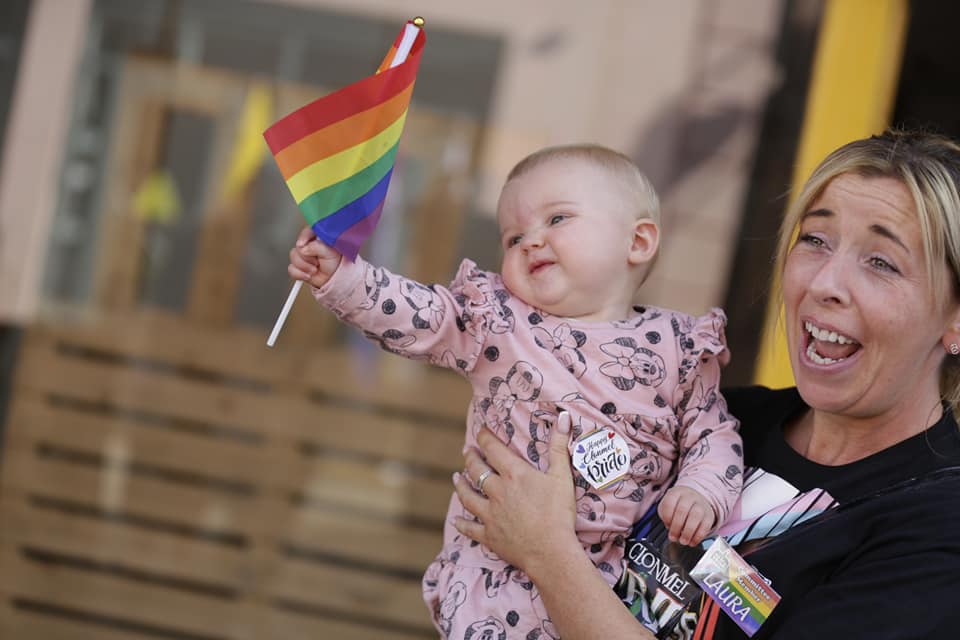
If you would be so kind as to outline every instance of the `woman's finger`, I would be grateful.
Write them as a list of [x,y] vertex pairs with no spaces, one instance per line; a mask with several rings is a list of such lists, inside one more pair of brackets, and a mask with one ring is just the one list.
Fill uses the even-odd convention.
[[479,450],[474,447],[469,447],[464,455],[465,470],[469,476],[470,480],[474,480],[485,469],[489,467],[483,459]]
[[465,472],[468,477],[467,480],[471,484],[473,489],[485,498],[497,491],[495,486],[499,481],[499,477],[493,468],[482,459],[479,453],[471,449],[465,457]]
[[483,521],[488,513],[488,508],[487,500],[475,490],[468,479],[464,477],[464,474],[456,473],[454,476],[454,485],[455,491],[466,510],[475,515]]
[[461,533],[481,544],[487,545],[486,534],[485,528],[482,523],[456,516],[453,522],[454,527]]
[[482,458],[478,450],[471,447],[464,456],[465,462],[465,472],[468,477],[468,481],[476,488],[481,477],[486,472],[490,472],[485,479],[485,483],[489,480],[489,476],[495,473],[491,466]]
[[[478,433],[477,440],[481,453],[487,464],[497,474],[509,477],[525,468],[532,468],[527,463],[513,452],[491,431],[486,427],[482,427]],[[473,469],[470,469],[471,477],[476,478],[480,474],[475,474]]]
[[549,464],[548,473],[557,476],[564,476],[572,480],[572,473],[570,469],[570,455],[568,447],[571,424],[571,415],[565,411],[561,411],[558,417],[555,428],[549,434]]

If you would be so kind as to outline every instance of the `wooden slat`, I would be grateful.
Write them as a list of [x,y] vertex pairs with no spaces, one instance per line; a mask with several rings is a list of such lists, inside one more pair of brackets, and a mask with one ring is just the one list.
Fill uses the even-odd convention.
[[53,443],[76,451],[109,456],[111,451],[121,447],[128,460],[174,469],[202,471],[206,475],[248,483],[256,483],[263,480],[265,474],[261,466],[274,464],[289,456],[278,456],[277,447],[263,447],[253,443],[178,431],[172,429],[142,424],[134,420],[108,414],[84,413],[68,408],[52,406],[35,397],[31,398],[22,393],[13,403],[9,423],[11,437],[25,437],[34,442]]
[[[233,318],[241,271],[235,266],[241,264],[251,225],[249,189],[244,189],[244,193],[229,203],[223,203],[221,211],[206,216],[200,229],[187,310],[187,315],[193,322],[226,328],[230,326]],[[218,137],[222,138],[224,132],[221,126]]]
[[131,474],[121,466],[105,471],[95,468],[53,460],[16,455],[12,449],[8,461],[14,471],[5,477],[5,487],[25,493],[99,507],[109,512],[124,513],[195,527],[206,531],[239,535],[258,529],[262,514],[258,512],[259,502],[251,499],[198,488],[173,484],[159,479]]
[[303,489],[304,497],[364,509],[395,516],[404,514],[420,518],[441,521],[447,507],[452,490],[452,482],[448,479],[441,480],[412,476],[399,469],[392,469],[388,464],[379,469],[346,461],[323,459],[317,463],[312,473],[305,480]]
[[[374,512],[393,517],[405,515],[440,522],[453,490],[448,479],[423,478],[400,468],[332,458],[318,458],[311,462],[292,454],[267,456],[255,462],[254,469],[262,469],[261,476],[252,490],[271,499],[284,500],[283,496],[322,501],[326,504]],[[244,496],[230,496],[214,488],[208,489],[185,487],[162,479],[142,478],[129,466],[139,461],[137,449],[131,447],[118,464],[95,467],[41,457],[32,461],[35,444],[48,442],[37,433],[18,433],[8,435],[7,447],[11,455],[18,455],[25,460],[16,476],[9,477],[11,486],[93,504],[110,504],[104,489],[111,483],[128,496],[122,502],[139,502],[139,492],[175,505],[173,511],[188,519],[211,509],[232,514],[240,512],[236,519],[241,523],[247,521]],[[138,508],[138,512],[164,518],[172,516],[169,510],[150,508],[151,502]],[[94,454],[111,450],[107,442],[70,450]],[[204,468],[174,466],[168,469],[190,472],[206,472]],[[49,472],[36,483],[30,479]],[[256,512],[252,519],[259,520],[261,515]],[[165,486],[170,486],[170,492],[162,493]],[[226,499],[220,504],[220,495]]]
[[15,640],[155,640],[157,636],[152,634],[146,635],[132,631],[128,631],[87,621],[78,620],[56,616],[49,613],[15,608],[11,606],[2,606],[0,610],[0,638]]
[[185,323],[181,316],[158,309],[140,309],[133,311],[112,311],[105,313],[91,313],[87,310],[67,305],[54,307],[48,322],[32,326],[23,343],[24,350],[58,342],[126,356],[173,364],[198,370],[231,374],[235,377],[266,383],[272,380],[293,380],[311,354],[300,345],[295,348],[272,350],[265,346],[264,331],[245,327],[233,327],[228,331]]
[[72,610],[138,622],[160,628],[224,638],[246,638],[250,612],[243,607],[241,602],[212,597],[65,566],[32,562],[8,549],[1,549],[4,571],[0,578],[3,590],[9,597],[27,599]]
[[276,609],[266,611],[260,622],[254,637],[263,639],[302,640],[334,639],[339,640],[436,640],[438,634],[435,629],[424,633],[417,630],[404,630],[365,625],[361,620],[350,622],[333,619],[323,619],[316,616]]
[[384,457],[432,467],[450,472],[461,469],[463,465],[462,450],[464,438],[463,428],[448,429],[431,427],[413,418],[378,415],[352,408],[315,405],[313,412],[315,418],[312,422],[289,424],[289,433],[296,431],[296,435],[306,441],[326,447]]
[[71,326],[49,325],[31,329],[24,346],[26,350],[57,341],[137,358],[142,358],[277,386],[277,390],[307,387],[342,397],[445,417],[458,423],[462,421],[470,395],[469,385],[455,373],[375,350],[342,347],[321,350],[302,344],[279,344],[273,350],[264,346],[265,337],[261,331],[236,327],[227,332],[185,324],[178,316],[157,311],[119,312],[90,318],[69,307],[58,310],[58,315],[71,322]]
[[203,540],[196,540],[130,526],[119,522],[80,517],[30,506],[24,497],[7,490],[0,504],[0,510],[3,514],[3,525],[0,529],[0,540],[5,546],[18,548],[27,547],[52,553],[86,559],[99,563],[113,564],[178,579],[198,581],[227,588],[241,589],[250,576],[246,551]]
[[[287,560],[278,572],[257,585],[274,601],[309,607],[315,602],[318,613],[309,615],[260,606],[248,610],[250,623],[233,635],[219,634],[215,637],[246,638],[337,638],[341,640],[409,640],[435,637],[417,584],[407,580],[371,577],[360,572],[321,566],[309,566]],[[4,578],[0,576],[0,591],[6,599],[16,597],[77,611],[196,633],[210,630],[182,624],[198,608],[208,612],[207,603],[187,596],[185,616],[166,609],[184,602],[170,602],[170,598],[154,599],[156,589],[133,586],[133,597],[125,597],[119,607],[109,602],[119,594],[125,594],[130,587],[125,580],[99,576],[90,577],[77,570],[37,568],[27,561],[4,550],[1,554]],[[53,617],[49,614],[17,611],[8,606],[0,615],[0,637],[85,640],[141,640],[143,636],[85,622]],[[90,593],[85,598],[70,597],[77,589]],[[377,626],[368,626],[367,612],[377,619]],[[348,622],[338,618],[324,619],[324,615],[338,616],[337,610]],[[26,575],[25,587],[15,578]]]
[[347,512],[333,512],[319,509],[303,508],[297,513],[297,517],[279,528],[282,532],[282,542],[294,545],[301,549],[354,559],[367,565],[390,567],[415,573],[422,572],[433,559],[441,547],[442,531],[433,529],[428,530],[395,526],[380,519]]
[[[11,430],[18,430],[22,424],[34,439],[63,444],[79,450],[94,452],[102,448],[109,438],[121,439],[125,448],[139,461],[176,468],[203,470],[213,476],[230,477],[249,482],[261,481],[273,475],[270,470],[281,464],[289,464],[293,448],[305,443],[319,449],[358,453],[378,459],[390,459],[450,472],[462,468],[462,434],[450,429],[439,429],[421,425],[402,417],[381,416],[357,409],[311,404],[312,418],[309,422],[285,422],[286,429],[272,429],[267,424],[263,434],[268,440],[264,445],[187,432],[139,422],[131,418],[55,406],[45,402],[39,390],[22,388],[12,406],[8,422]],[[66,392],[76,393],[75,387]]]
[[364,618],[394,623],[413,628],[420,627],[426,632],[431,632],[432,628],[419,580],[402,578],[326,565],[317,565],[296,561],[287,561],[281,563],[263,584],[263,591],[271,597],[319,606],[326,609],[337,610]]
[[[104,308],[129,309],[136,300],[138,285],[143,266],[141,259],[144,241],[144,224],[133,215],[132,208],[133,194],[153,170],[163,144],[164,112],[158,104],[150,104],[138,109],[119,109],[113,132],[110,164],[115,170],[110,181],[106,182],[105,211],[101,218],[97,243],[103,250],[97,252],[96,282],[94,286],[97,302]],[[133,81],[129,75],[120,80],[123,88]]]
[[[161,479],[141,478],[130,468],[145,460],[156,466],[151,469],[196,474],[225,483],[238,483],[231,475],[242,464],[249,464],[251,472],[244,486],[253,494],[261,494],[278,499],[297,494],[309,500],[320,500],[349,507],[372,510],[390,516],[406,515],[439,521],[447,507],[452,490],[450,481],[444,476],[423,477],[402,466],[351,459],[342,460],[332,456],[305,458],[297,452],[270,447],[261,448],[261,456],[255,456],[247,452],[220,476],[211,475],[204,458],[180,453],[158,437],[163,434],[149,433],[147,440],[158,440],[161,446],[152,448],[135,441],[142,433],[113,432],[99,439],[91,438],[86,426],[65,415],[57,434],[37,427],[37,422],[27,422],[31,414],[43,414],[42,408],[33,412],[28,408],[16,413],[14,425],[30,423],[30,429],[12,429],[7,439],[7,449],[19,459],[14,463],[21,471],[10,471],[10,484],[26,490],[35,489],[98,504],[103,503],[104,488],[110,483],[124,483],[123,493],[136,492],[143,484],[155,499],[160,497],[158,486],[170,486],[174,492],[182,485]],[[173,502],[175,511],[188,517],[209,510],[222,494],[227,498],[216,509],[244,513],[244,496],[231,495],[230,490],[214,487],[207,489],[182,487],[196,497],[184,497],[179,493],[163,496],[165,502]],[[57,445],[59,454],[81,453],[102,458],[103,466],[78,465],[67,460],[47,459],[36,453],[37,447]],[[58,472],[54,471],[42,479],[45,484],[35,484],[30,481],[46,469],[60,469],[69,474],[76,469],[76,482],[68,475],[66,496],[51,485]],[[231,459],[210,450],[224,468]],[[170,517],[169,511],[157,511],[159,517]],[[130,502],[140,502],[131,493]],[[175,438],[174,444],[184,444]],[[236,518],[246,523],[242,515]]]
[[[146,411],[175,418],[236,427],[266,436],[281,434],[299,436],[307,424],[313,429],[322,429],[325,425],[318,423],[318,405],[296,394],[274,393],[232,388],[216,382],[179,377],[169,373],[77,358],[65,358],[50,349],[27,350],[18,374],[17,387],[45,393],[53,393],[94,402],[106,402],[117,408]],[[373,414],[366,419],[367,434],[379,429],[385,419]],[[331,427],[341,429],[350,425],[338,422],[351,416],[335,411]],[[437,441],[437,445],[449,450],[455,440],[451,437]],[[410,443],[398,450],[414,451],[415,447]],[[458,431],[458,439],[463,436],[458,423],[451,431]],[[339,443],[347,442],[348,438],[340,438]],[[454,459],[459,460],[459,447]],[[422,440],[426,446],[431,438]]]
[[[284,402],[287,398],[276,398],[267,394],[229,388],[220,383],[179,377],[168,373],[79,358],[66,358],[50,349],[26,350],[18,372],[17,385],[23,388],[97,402],[106,402],[123,409],[144,410],[161,415],[216,424],[234,425],[255,432],[266,428],[271,409],[281,409],[297,401],[294,396],[289,404]],[[274,420],[281,424],[287,421],[282,417],[277,421],[274,413]]]
[[[337,509],[333,510],[307,506],[301,508],[279,500],[268,503],[223,496],[212,497],[208,491],[175,486],[149,478],[141,478],[127,474],[110,481],[96,470],[44,460],[22,460],[22,456],[8,455],[8,461],[15,470],[6,475],[5,489],[102,508],[108,511],[147,518],[154,522],[185,526],[201,531],[243,539],[258,535],[286,535],[304,546],[387,566],[418,570],[424,568],[439,547],[440,531],[426,531],[379,517]],[[117,487],[117,495],[110,495],[109,487]]]
[[375,353],[365,358],[360,358],[346,350],[324,351],[308,361],[303,373],[304,379],[322,391],[333,394],[373,403],[380,403],[407,408],[424,414],[445,415],[459,422],[464,418],[469,397],[469,388],[465,381],[455,375],[417,361]]

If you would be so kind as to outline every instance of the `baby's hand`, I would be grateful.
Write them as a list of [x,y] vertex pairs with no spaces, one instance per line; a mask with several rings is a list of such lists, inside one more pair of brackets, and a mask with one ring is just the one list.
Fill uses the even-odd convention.
[[310,227],[305,227],[298,235],[294,247],[290,250],[289,257],[288,273],[291,278],[303,281],[315,287],[322,287],[334,273],[338,267],[342,258],[341,254],[331,247],[317,239]]
[[715,516],[712,507],[706,498],[694,490],[687,487],[675,486],[666,492],[659,504],[658,511],[661,519],[668,528],[670,540],[684,545],[691,546],[698,544],[714,527]]

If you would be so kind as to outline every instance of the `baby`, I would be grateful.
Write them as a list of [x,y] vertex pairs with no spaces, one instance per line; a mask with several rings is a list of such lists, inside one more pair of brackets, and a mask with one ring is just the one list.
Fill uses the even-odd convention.
[[[548,433],[561,410],[573,416],[569,447],[575,471],[578,537],[598,569],[612,586],[623,572],[623,542],[633,523],[661,498],[659,510],[673,540],[694,545],[723,522],[740,491],[742,460],[738,428],[718,390],[720,361],[728,356],[723,335],[724,315],[717,309],[700,318],[665,309],[635,305],[636,294],[650,271],[659,247],[659,203],[650,183],[630,159],[615,151],[592,144],[542,148],[515,165],[503,186],[497,209],[503,253],[501,274],[487,272],[465,259],[450,286],[424,285],[358,260],[350,263],[304,228],[290,254],[289,275],[313,285],[315,298],[388,351],[452,368],[472,382],[473,396],[467,419],[466,447],[474,446],[478,430],[486,426],[540,469],[545,469]],[[470,518],[455,494],[449,506],[442,549],[422,580],[425,598],[443,638],[557,638],[534,586],[523,573],[458,533],[451,523],[456,515]]]

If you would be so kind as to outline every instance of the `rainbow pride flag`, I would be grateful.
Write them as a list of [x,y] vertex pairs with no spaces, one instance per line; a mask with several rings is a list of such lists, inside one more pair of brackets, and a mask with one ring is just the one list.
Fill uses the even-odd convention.
[[401,31],[375,74],[307,104],[270,126],[263,135],[300,210],[318,238],[336,249],[351,261],[355,259],[360,247],[376,226],[381,214],[426,37],[423,29],[417,28],[415,38],[404,60],[397,64],[395,59],[406,47],[401,45],[405,33],[414,28],[411,20]]

